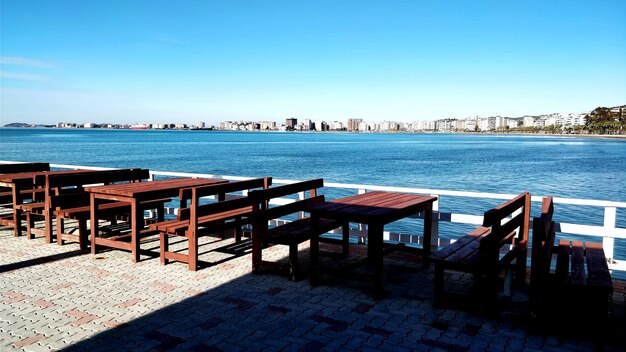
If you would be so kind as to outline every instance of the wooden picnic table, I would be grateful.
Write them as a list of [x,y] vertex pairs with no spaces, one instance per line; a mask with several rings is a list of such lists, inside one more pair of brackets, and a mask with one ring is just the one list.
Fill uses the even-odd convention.
[[48,171],[51,169],[49,163],[33,162],[26,162],[24,163],[8,163],[0,164],[0,174],[19,173],[25,172]]
[[22,213],[20,206],[24,201],[24,196],[28,193],[22,191],[32,191],[45,186],[46,178],[40,176],[64,174],[73,174],[95,172],[97,170],[80,170],[39,171],[35,172],[28,172],[4,174],[0,174],[0,187],[5,187],[10,188],[12,195],[12,214],[0,218],[0,225],[13,226],[15,236],[21,236],[22,232],[22,227],[21,223]]
[[[386,253],[383,235],[385,225],[409,216],[422,212],[424,221],[423,232],[424,241],[422,251],[423,266],[427,266],[427,259],[430,253],[430,247],[432,223],[432,206],[438,197],[390,192],[374,191],[367,193],[351,196],[308,206],[306,210],[311,213],[312,227],[317,227],[320,219],[334,219],[339,221],[366,224],[368,228],[367,255],[367,262],[373,272],[372,278],[375,297],[382,297],[383,291],[383,257]],[[317,285],[319,277],[319,238],[318,231],[313,230],[311,238],[310,251],[310,263],[311,267],[310,278],[312,285]]]
[[[126,250],[132,252],[132,262],[138,262],[140,258],[140,241],[141,231],[145,229],[143,203],[158,199],[178,196],[180,189],[228,182],[224,180],[188,178],[175,178],[145,182],[87,187],[84,189],[90,193],[91,215],[91,248],[92,254],[96,255],[96,246],[103,246]],[[131,206],[130,227],[130,235],[118,236],[110,238],[99,237],[99,207],[103,202],[110,201],[128,202]],[[163,214],[159,214],[159,220],[163,221]]]

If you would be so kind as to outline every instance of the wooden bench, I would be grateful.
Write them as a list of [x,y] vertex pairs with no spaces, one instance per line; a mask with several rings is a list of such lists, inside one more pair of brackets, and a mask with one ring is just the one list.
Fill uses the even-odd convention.
[[[318,189],[323,187],[323,179],[315,179],[252,192],[248,195],[254,202],[254,206],[252,238],[253,245],[252,260],[252,273],[259,273],[266,269],[287,272],[291,280],[300,279],[298,264],[298,245],[310,239],[312,231],[310,217],[301,217],[296,220],[271,227],[269,225],[270,221],[296,213],[301,213],[308,205],[324,201],[324,196],[316,194]],[[262,247],[270,244],[285,245],[289,247],[289,263],[285,264],[262,260]],[[342,226],[344,240],[342,244],[348,240],[349,230],[348,223],[344,223],[325,219],[320,219],[318,230],[321,235]],[[273,199],[299,194],[304,198],[290,203],[273,207],[267,207]],[[309,197],[305,198],[308,192]]]
[[[87,241],[86,221],[90,219],[90,207],[89,194],[83,190],[83,186],[95,184],[108,184],[134,182],[139,182],[149,179],[149,169],[116,169],[95,172],[52,175],[41,175],[35,177],[45,177],[45,200],[41,202],[35,202],[22,205],[21,209],[26,212],[28,238],[33,238],[34,234],[44,234],[49,243],[53,241],[52,220],[56,216],[57,243],[62,245],[64,237],[78,240],[82,249],[86,249]],[[78,220],[78,235],[66,233],[64,223],[66,219]],[[113,202],[106,207],[112,212],[123,213],[125,207],[131,208],[125,203],[119,202]],[[160,199],[150,204],[162,214],[164,203],[170,199]],[[44,229],[34,228],[34,216],[40,216],[44,218]],[[110,220],[116,221],[114,216]]]
[[[486,303],[494,303],[497,296],[497,281],[499,273],[503,270],[507,270],[507,279],[510,279],[512,265],[515,270],[515,278],[518,283],[523,283],[525,279],[530,208],[530,194],[525,192],[510,200],[484,213],[483,226],[476,229],[469,234],[431,255],[430,259],[434,264],[435,268],[434,289],[434,305],[439,305],[442,299],[445,269],[465,272],[474,274],[481,284],[481,299]],[[507,285],[512,281],[507,280]]]
[[[533,218],[530,288],[531,316],[537,320],[542,321],[554,312],[560,317],[556,319],[561,321],[566,314],[568,319],[573,318],[576,323],[580,323],[581,318],[588,324],[602,324],[606,318],[609,308],[609,297],[613,291],[613,284],[602,244],[594,242],[573,241],[562,239],[555,246],[556,232],[556,226],[553,220],[554,207],[552,197],[545,197],[542,202],[541,216]],[[556,265],[553,272],[552,268],[553,258],[556,254]]]
[[[169,260],[174,260],[187,263],[189,270],[196,271],[199,265],[198,254],[198,237],[218,233],[234,228],[237,243],[241,242],[242,226],[250,221],[249,217],[252,213],[253,205],[251,200],[247,197],[237,197],[227,200],[227,194],[235,192],[248,192],[254,189],[270,187],[272,181],[272,177],[266,177],[242,181],[183,189],[178,193],[182,208],[190,201],[189,207],[179,209],[178,218],[149,225],[152,230],[160,231],[160,250],[161,264],[167,264]],[[187,254],[169,250],[169,238],[175,236],[187,238],[188,244]],[[217,196],[218,202],[201,204],[201,197]]]

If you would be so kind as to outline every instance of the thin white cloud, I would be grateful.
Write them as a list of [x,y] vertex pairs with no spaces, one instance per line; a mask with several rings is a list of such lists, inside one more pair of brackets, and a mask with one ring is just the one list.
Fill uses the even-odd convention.
[[21,57],[9,56],[2,56],[0,59],[0,64],[5,65],[24,66],[34,68],[41,68],[45,69],[57,67],[54,63],[49,62],[35,59]]
[[51,81],[49,77],[42,75],[33,74],[27,73],[14,72],[0,71],[0,78],[7,79],[11,79],[24,81],[35,82],[46,82]]

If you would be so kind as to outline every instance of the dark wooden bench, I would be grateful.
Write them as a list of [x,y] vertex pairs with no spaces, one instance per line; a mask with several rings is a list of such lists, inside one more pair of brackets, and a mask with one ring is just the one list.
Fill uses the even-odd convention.
[[[591,326],[595,324],[602,325],[606,318],[609,308],[609,297],[613,291],[613,284],[604,251],[601,243],[593,242],[573,241],[562,239],[555,246],[556,234],[556,226],[553,220],[554,208],[552,197],[545,197],[542,202],[542,209],[540,217],[533,218],[533,225],[531,255],[530,297],[531,305],[531,314],[533,318],[542,321],[554,313],[558,316],[557,320],[574,318],[577,324],[582,320]],[[552,262],[556,254],[556,264],[553,271]]]
[[[45,177],[45,202],[35,202],[22,205],[21,209],[26,212],[28,238],[32,238],[35,234],[44,234],[49,243],[53,241],[52,219],[56,217],[56,239],[58,244],[63,244],[64,238],[77,239],[82,249],[86,248],[88,234],[86,230],[86,224],[90,217],[90,205],[89,194],[82,188],[87,185],[100,184],[108,184],[134,182],[140,182],[149,179],[149,169],[116,169],[94,172],[52,175],[41,175],[35,177]],[[119,214],[127,207],[129,212],[130,207],[124,202],[112,202],[105,207],[110,211]],[[78,220],[78,234],[66,233],[64,223],[66,219]],[[162,216],[164,204],[170,199],[158,199],[149,205]],[[44,229],[34,228],[34,216],[44,217]],[[115,217],[111,217],[109,220],[115,221]]]
[[498,293],[497,280],[501,271],[506,270],[509,275],[514,268],[516,282],[523,284],[525,279],[530,208],[530,194],[525,192],[510,200],[484,213],[483,225],[462,238],[429,256],[435,267],[434,290],[434,305],[439,305],[442,300],[444,281],[444,269],[465,272],[474,274],[479,281],[481,288],[481,300],[488,304],[494,303]]
[[[187,263],[189,270],[195,271],[199,268],[198,251],[198,237],[219,233],[223,235],[223,231],[234,230],[237,244],[241,241],[242,225],[249,223],[253,207],[252,201],[247,197],[234,197],[227,199],[229,194],[235,192],[248,192],[254,189],[270,187],[272,181],[272,177],[267,177],[241,181],[183,189],[179,193],[179,198],[181,205],[177,219],[165,221],[149,225],[152,230],[157,230],[160,234],[161,249],[160,254],[162,264],[167,264],[169,260],[174,260]],[[174,251],[169,250],[169,238],[175,236],[187,238],[188,244],[187,255],[178,250]],[[217,202],[201,204],[201,197],[217,196]],[[185,207],[188,201],[190,201],[189,207]]]
[[[291,280],[300,279],[298,264],[298,245],[310,239],[312,231],[310,217],[300,217],[294,221],[284,222],[275,226],[269,226],[269,222],[297,213],[301,213],[307,206],[324,201],[324,196],[316,194],[318,189],[323,187],[323,179],[315,179],[271,188],[264,190],[250,192],[249,197],[254,201],[252,239],[253,244],[252,261],[252,273],[258,273],[268,269],[288,273]],[[272,244],[285,245],[289,247],[289,264],[266,261],[262,259],[262,251],[263,247]],[[343,237],[347,242],[349,228],[347,223],[324,219],[320,219],[318,226],[318,233],[322,234],[341,227],[343,228]],[[303,198],[290,203],[273,207],[268,206],[273,199],[296,195],[303,194]],[[332,243],[336,241],[327,241]]]

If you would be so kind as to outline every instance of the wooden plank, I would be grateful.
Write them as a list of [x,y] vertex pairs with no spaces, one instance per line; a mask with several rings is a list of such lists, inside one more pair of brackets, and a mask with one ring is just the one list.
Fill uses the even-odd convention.
[[426,209],[432,207],[432,203],[437,199],[436,197],[388,192],[372,192],[348,197],[330,201],[323,204],[310,207],[309,211],[314,211],[321,217],[330,217],[345,221],[367,223],[374,221],[385,223],[395,221],[415,213],[422,209]]
[[291,184],[283,185],[262,190],[251,191],[248,196],[256,202],[260,202],[267,199],[271,199],[276,198],[307,191],[314,189],[323,188],[323,179],[314,179],[312,180],[304,181]]
[[231,210],[244,209],[247,211],[252,211],[252,206],[251,199],[245,197],[224,201],[201,205],[196,207],[196,216],[200,218],[204,216],[225,212]]
[[145,169],[115,169],[113,170],[99,170],[87,173],[79,173],[51,175],[47,175],[46,186],[50,188],[74,186],[79,186],[91,184],[106,183],[125,182],[145,180],[149,179],[149,170]]
[[316,204],[323,204],[324,200],[324,195],[310,198],[275,207],[260,211],[254,214],[255,219],[259,221],[266,221],[278,218],[296,212],[301,211]]
[[483,226],[491,226],[495,224],[499,224],[501,220],[526,204],[526,197],[530,197],[529,192],[525,192],[506,202],[501,204],[496,207],[485,212]]
[[168,179],[145,182],[124,184],[111,185],[87,187],[86,191],[94,193],[98,193],[126,197],[136,197],[139,195],[143,195],[155,193],[162,194],[167,194],[155,198],[161,198],[177,196],[181,188],[185,188],[206,185],[228,182],[224,180],[185,178],[175,178],[173,179]]
[[[310,218],[303,218],[269,229],[266,235],[270,242],[278,244],[288,245],[296,243],[302,243],[310,238],[312,231]],[[318,233],[321,234],[342,226],[341,222],[325,219],[320,219],[317,228]]]
[[177,262],[189,263],[189,256],[186,254],[169,251],[165,251],[163,254],[165,259],[179,261]]
[[453,253],[457,251],[469,243],[481,237],[482,237],[490,231],[490,229],[485,227],[479,227],[471,232],[471,233],[459,239],[453,243],[430,255],[430,259],[435,261],[439,261],[444,260]]
[[9,174],[0,174],[0,183],[15,183],[21,181],[28,181],[33,184],[35,178],[43,176],[39,184],[42,187],[45,183],[45,176],[48,175],[73,174],[90,173],[96,172],[96,170],[88,170],[81,169],[77,170],[67,170],[49,171],[29,172]]
[[555,273],[556,278],[558,282],[564,283],[568,282],[569,275],[569,271],[570,251],[570,241],[566,240],[560,240],[557,250],[557,263]]
[[272,182],[272,177],[266,177],[262,178],[257,178],[249,180],[215,184],[183,189],[178,197],[191,198],[193,191],[196,197],[202,197],[219,194],[236,192],[246,190],[250,190],[258,188],[265,188],[270,186]]
[[[115,239],[111,239],[100,237],[96,237],[95,240],[95,244],[114,248],[129,251],[131,251],[133,247],[132,248],[132,243],[119,241]],[[129,235],[125,236],[129,238]]]
[[586,285],[586,278],[584,264],[584,256],[583,245],[582,241],[572,241],[571,259],[570,261],[571,265],[570,272],[570,279],[572,284],[577,285]]

